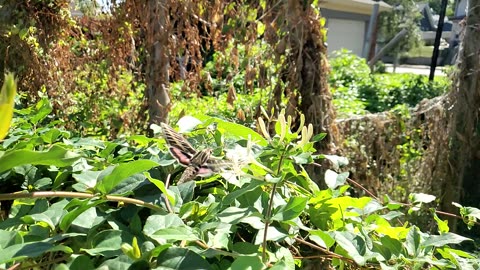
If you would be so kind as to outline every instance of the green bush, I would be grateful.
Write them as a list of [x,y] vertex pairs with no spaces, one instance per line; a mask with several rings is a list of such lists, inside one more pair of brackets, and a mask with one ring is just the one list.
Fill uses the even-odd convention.
[[140,115],[142,110],[145,87],[143,83],[135,82],[132,72],[120,67],[113,71],[111,66],[105,60],[98,63],[91,63],[85,64],[77,69],[74,74],[75,78],[73,88],[63,97],[67,102],[61,104],[62,110],[58,113],[66,122],[68,127],[76,131],[80,135],[87,135],[104,136],[110,138],[114,138],[119,134],[131,134],[143,129],[144,125],[139,120],[146,119]]
[[451,84],[451,80],[446,77],[437,77],[435,81],[429,82],[427,76],[410,74],[372,74],[367,64],[364,59],[357,56],[350,52],[343,50],[334,54],[335,56],[330,62],[332,69],[329,79],[333,94],[334,102],[340,115],[344,116],[352,114],[362,114],[366,112],[370,112],[374,113],[389,110],[400,104],[404,104],[410,107],[417,105],[423,99],[429,99],[443,94],[447,92]]
[[[275,136],[267,135],[264,121],[259,121],[263,136],[246,127],[204,115],[197,130],[190,133],[190,142],[197,149],[210,147],[227,156],[228,169],[210,177],[177,185],[173,184],[184,169],[170,155],[163,139],[134,135],[122,140],[108,141],[87,137],[75,137],[48,116],[53,108],[45,97],[37,106],[17,112],[11,133],[0,145],[0,184],[3,219],[0,225],[0,268],[14,267],[34,269],[265,269],[303,269],[324,260],[337,269],[420,269],[432,267],[438,269],[478,269],[480,262],[477,256],[461,249],[460,243],[471,240],[450,232],[447,224],[433,213],[432,220],[438,227],[438,234],[426,234],[413,224],[404,223],[403,216],[417,211],[435,200],[434,196],[423,194],[411,194],[407,205],[371,197],[354,198],[349,195],[348,174],[327,170],[324,179],[311,179],[304,167],[318,159],[329,159],[337,169],[348,161],[341,157],[315,154],[314,142],[322,139],[325,134],[314,136],[311,124],[292,131],[290,119],[281,114],[278,119],[270,119],[267,124],[275,128]],[[474,226],[480,210],[458,205],[465,221]],[[192,121],[179,121],[180,128],[185,129]],[[327,189],[320,190],[317,181],[325,181]],[[216,129],[209,128],[214,121],[218,124]]]
[[333,56],[331,60],[330,59],[331,72],[329,76],[329,81],[331,85],[335,88],[339,86],[348,86],[352,84],[368,84],[372,82],[371,73],[369,67],[367,63],[364,58],[359,57],[350,51],[343,49],[341,51],[337,51],[333,52]]
[[[400,104],[404,104],[412,108],[424,99],[430,99],[443,94],[447,92],[450,86],[451,81],[447,78],[441,77],[432,82],[429,81],[427,76],[410,74],[375,74],[374,76],[373,89],[367,86],[360,91],[360,97],[367,100],[368,104],[365,108],[372,112],[379,112],[389,110]],[[370,97],[374,94],[374,98]]]

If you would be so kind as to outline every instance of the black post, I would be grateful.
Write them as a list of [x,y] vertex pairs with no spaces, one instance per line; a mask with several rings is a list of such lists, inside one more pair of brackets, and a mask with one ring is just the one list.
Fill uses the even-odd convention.
[[436,34],[434,45],[434,48],[432,56],[430,71],[429,81],[433,81],[434,77],[435,70],[437,65],[437,58],[438,60],[440,42],[443,30],[444,22],[448,0],[442,0],[441,9],[440,11],[438,24]]

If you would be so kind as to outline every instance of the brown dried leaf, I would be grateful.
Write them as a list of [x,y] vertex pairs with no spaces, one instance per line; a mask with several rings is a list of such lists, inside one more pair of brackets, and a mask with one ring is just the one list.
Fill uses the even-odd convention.
[[227,100],[226,100],[228,104],[231,104],[229,105],[233,106],[234,101],[237,99],[236,94],[235,88],[234,88],[233,84],[230,84],[230,85],[227,96]]
[[244,111],[242,109],[238,109],[237,112],[236,116],[238,120],[243,121],[243,123],[246,119]]

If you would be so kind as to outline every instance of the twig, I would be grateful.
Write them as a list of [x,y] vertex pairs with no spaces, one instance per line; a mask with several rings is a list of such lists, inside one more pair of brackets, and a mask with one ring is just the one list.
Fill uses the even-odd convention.
[[[273,202],[275,193],[277,187],[277,183],[274,183],[272,189],[272,190],[266,215],[265,216],[265,224],[263,238],[262,249],[262,260],[265,264],[266,262],[266,243],[267,239],[268,227],[269,226],[271,221],[270,219],[273,206]],[[284,150],[280,158],[277,170],[277,175],[280,175],[281,170],[284,157],[285,154],[288,148],[288,145]]]
[[[170,204],[169,200],[166,193],[165,195],[164,193],[165,204],[167,209],[169,213],[174,213],[174,212]],[[171,174],[168,174],[165,184],[165,189],[168,190],[170,180],[171,176]]]
[[306,241],[298,237],[293,238],[298,242],[302,244],[306,245],[316,250],[318,250],[326,254],[330,257],[339,259],[341,260],[346,261],[352,264],[357,265],[355,261],[351,259],[345,257],[330,251],[324,248]]
[[371,197],[378,201],[379,201],[379,198],[374,195],[374,194],[357,182],[350,178],[347,178],[348,181],[356,186],[361,189]]
[[144,201],[132,198],[110,195],[105,195],[105,196],[93,194],[78,192],[56,191],[36,191],[29,193],[14,193],[0,194],[0,201],[9,200],[21,199],[28,198],[42,198],[51,197],[74,198],[84,198],[88,199],[99,198],[104,199],[108,201],[113,201],[126,203],[133,204],[146,207],[153,210],[161,212],[165,210],[159,206],[154,204],[148,203]]

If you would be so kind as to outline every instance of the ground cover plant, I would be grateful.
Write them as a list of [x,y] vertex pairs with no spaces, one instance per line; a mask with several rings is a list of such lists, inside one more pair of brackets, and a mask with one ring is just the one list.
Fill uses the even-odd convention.
[[[468,238],[449,232],[449,226],[432,211],[432,221],[438,226],[435,233],[422,232],[415,224],[403,223],[403,216],[419,211],[436,198],[426,194],[410,194],[410,204],[401,204],[385,198],[351,196],[351,181],[341,167],[349,161],[341,157],[317,154],[314,145],[326,134],[313,134],[311,125],[301,121],[300,127],[292,128],[292,118],[280,114],[277,119],[263,110],[265,120],[258,119],[258,132],[244,126],[209,116],[186,116],[179,119],[176,130],[188,135],[188,140],[197,149],[211,148],[215,157],[229,162],[230,166],[212,177],[175,185],[183,169],[169,153],[165,142],[158,133],[161,128],[151,126],[156,135],[152,139],[139,134],[111,141],[90,137],[75,137],[51,116],[52,107],[48,99],[42,98],[37,105],[16,111],[12,127],[0,146],[0,168],[2,219],[0,223],[0,264],[2,268],[104,269],[305,269],[330,265],[340,269],[376,268],[387,269],[418,269],[429,267],[440,269],[477,269],[480,262],[474,253],[465,251],[460,244],[473,242]],[[305,167],[320,160],[328,160],[332,165],[321,179],[311,179]],[[479,217],[479,209],[459,206],[466,222],[473,226]],[[319,181],[324,181],[328,189],[319,189]],[[274,135],[268,134],[271,127]]]

